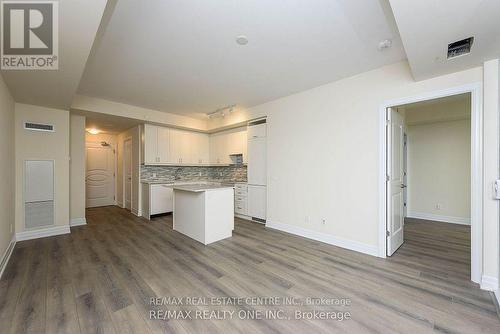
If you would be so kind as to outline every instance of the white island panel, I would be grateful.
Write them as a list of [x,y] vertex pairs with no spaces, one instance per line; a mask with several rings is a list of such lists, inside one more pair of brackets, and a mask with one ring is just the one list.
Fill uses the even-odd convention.
[[174,200],[173,223],[173,229],[195,240],[205,244],[205,225],[203,222],[205,218],[205,192],[194,192],[175,190],[174,188]]
[[205,201],[206,205],[205,210],[206,215],[205,222],[206,229],[205,234],[206,240],[205,244],[209,244],[232,236],[232,232],[234,229],[234,190],[225,188],[217,191],[209,191],[205,192]]
[[232,236],[232,232],[234,228],[234,190],[232,186],[210,185],[186,185],[182,186],[174,186],[174,204],[173,229],[191,238],[206,245]]

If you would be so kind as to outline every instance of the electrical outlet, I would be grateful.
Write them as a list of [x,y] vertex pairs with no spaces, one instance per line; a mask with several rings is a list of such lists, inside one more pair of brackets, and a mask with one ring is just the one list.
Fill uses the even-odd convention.
[[442,206],[442,204],[441,203],[437,203],[436,205],[436,209],[439,210],[441,210]]
[[322,221],[321,221],[324,226],[326,223],[326,218],[322,218]]
[[306,216],[305,219],[305,223],[308,224],[310,223],[310,216]]

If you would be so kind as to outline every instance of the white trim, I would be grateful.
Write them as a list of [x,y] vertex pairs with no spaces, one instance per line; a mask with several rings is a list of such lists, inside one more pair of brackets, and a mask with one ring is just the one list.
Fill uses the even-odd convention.
[[[127,210],[126,205],[126,189],[125,191],[126,185],[126,178],[125,167],[126,163],[125,148],[126,142],[130,140],[131,150],[130,155],[131,153],[131,166],[130,166],[132,169],[131,173],[132,177],[130,184],[130,198],[131,196],[130,202],[131,210],[132,212],[133,198],[133,143],[133,138],[132,136],[128,136],[123,140],[122,147],[122,183],[122,202],[120,206],[121,207]],[[141,138],[140,131],[139,133],[139,138]],[[139,167],[139,175],[140,173],[140,165]]]
[[470,225],[471,223],[471,219],[466,217],[462,217],[448,216],[432,214],[428,213],[418,212],[408,212],[407,217],[409,218],[413,218],[433,221],[449,223],[455,224],[466,225]]
[[387,229],[386,224],[386,177],[387,173],[386,166],[386,110],[390,107],[397,106],[439,98],[466,93],[471,93],[471,280],[477,283],[481,281],[482,265],[482,231],[483,221],[482,212],[483,194],[482,190],[483,186],[483,150],[482,146],[483,128],[482,87],[482,82],[461,86],[438,91],[425,93],[417,96],[386,101],[379,107],[379,150],[380,154],[379,161],[379,236],[378,257],[386,258],[386,233]]
[[86,225],[87,224],[86,219],[87,218],[73,218],[75,219],[71,219],[70,224],[71,227]]
[[15,234],[14,234],[9,244],[2,257],[0,261],[1,266],[0,269],[0,279],[2,278],[4,271],[9,261],[14,249],[16,243],[16,239]]
[[494,294],[496,298],[498,307],[500,307],[500,289],[496,289],[498,290],[494,291]]
[[481,289],[489,291],[497,291],[499,287],[498,283],[498,279],[496,277],[483,275],[481,281],[480,285]]
[[341,238],[328,234],[311,230],[296,226],[281,223],[267,220],[266,224],[266,228],[269,228],[278,230],[310,239],[326,243],[332,245],[344,248],[366,254],[374,256],[378,256],[378,247],[354,241]]
[[18,233],[16,233],[16,240],[21,241],[41,238],[46,237],[71,233],[69,224],[65,226],[56,226],[48,228],[35,230],[31,230]]

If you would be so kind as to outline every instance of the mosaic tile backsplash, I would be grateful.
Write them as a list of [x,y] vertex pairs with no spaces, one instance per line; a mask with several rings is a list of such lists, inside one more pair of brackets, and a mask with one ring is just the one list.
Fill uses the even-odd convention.
[[[159,181],[163,182],[180,181],[204,181],[227,182],[247,182],[247,165],[216,166],[147,166],[141,165],[141,181]],[[152,175],[156,173],[156,177]]]

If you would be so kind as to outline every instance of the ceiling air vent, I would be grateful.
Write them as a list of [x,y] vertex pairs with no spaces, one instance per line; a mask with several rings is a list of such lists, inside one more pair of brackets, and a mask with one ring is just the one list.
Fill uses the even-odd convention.
[[29,122],[25,122],[24,125],[24,129],[34,131],[51,132],[55,132],[55,130],[54,125],[46,124],[35,123]]
[[456,42],[454,42],[448,45],[448,51],[447,58],[450,59],[469,54],[471,52],[472,44],[473,46],[474,37],[470,37]]

